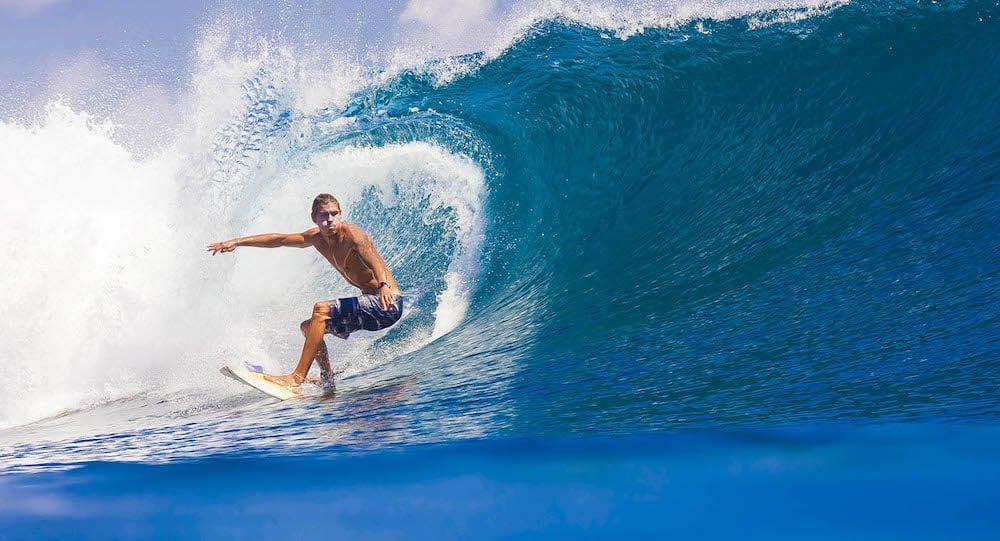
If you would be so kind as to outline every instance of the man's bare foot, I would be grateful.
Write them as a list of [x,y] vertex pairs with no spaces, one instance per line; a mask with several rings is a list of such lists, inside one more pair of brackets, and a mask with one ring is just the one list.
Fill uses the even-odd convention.
[[305,379],[293,373],[286,375],[264,375],[265,379],[273,382],[288,388],[294,389],[300,386]]

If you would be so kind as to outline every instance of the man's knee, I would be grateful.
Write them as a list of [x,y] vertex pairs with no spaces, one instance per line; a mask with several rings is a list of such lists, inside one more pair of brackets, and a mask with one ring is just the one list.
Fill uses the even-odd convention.
[[303,334],[306,334],[308,330],[310,324],[312,320],[308,319],[301,322],[300,326],[300,330],[301,330]]
[[330,315],[330,303],[325,301],[321,301],[316,303],[313,308],[312,319],[320,319],[325,320],[329,319]]

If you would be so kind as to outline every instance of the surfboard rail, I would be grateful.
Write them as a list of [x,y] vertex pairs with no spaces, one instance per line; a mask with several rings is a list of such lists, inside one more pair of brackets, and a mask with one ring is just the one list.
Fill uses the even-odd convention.
[[234,369],[228,366],[224,366],[220,369],[220,373],[235,380],[250,386],[276,399],[283,400],[300,397],[302,392],[297,389],[292,389],[266,379],[265,374],[246,370]]

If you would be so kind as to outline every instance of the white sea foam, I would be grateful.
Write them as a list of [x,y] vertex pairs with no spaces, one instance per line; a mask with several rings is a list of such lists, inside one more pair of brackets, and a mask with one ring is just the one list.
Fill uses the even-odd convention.
[[53,102],[38,126],[0,122],[0,148],[18,159],[0,159],[0,226],[5,232],[5,278],[0,284],[6,316],[0,326],[3,361],[0,370],[4,391],[0,396],[0,427],[142,390],[146,382],[163,376],[150,362],[175,355],[168,333],[160,331],[161,338],[150,336],[149,329],[168,327],[162,307],[171,304],[183,262],[176,257],[186,235],[172,208],[176,195],[171,182],[172,163],[166,159],[139,161],[111,138],[112,127]]
[[[455,327],[461,320],[478,271],[484,227],[482,200],[485,194],[484,171],[469,158],[428,143],[328,150],[289,149],[297,130],[321,104],[334,105],[357,83],[354,73],[336,64],[316,81],[285,52],[236,53],[205,38],[189,94],[179,101],[184,117],[177,120],[176,138],[153,153],[135,153],[121,139],[120,127],[54,100],[35,122],[0,121],[0,225],[8,236],[3,248],[5,277],[0,286],[6,316],[0,324],[0,429],[142,392],[205,388],[213,395],[234,389],[216,374],[220,365],[248,362],[277,372],[291,369],[302,345],[297,323],[308,316],[312,303],[341,288],[344,295],[353,293],[312,250],[244,250],[211,258],[204,249],[208,242],[263,231],[300,231],[311,226],[308,216],[310,200],[318,192],[336,192],[349,212],[367,188],[376,188],[390,207],[395,194],[419,191],[429,207],[451,212],[456,245],[437,307],[434,328],[422,331],[405,349],[412,350]],[[261,103],[292,112],[292,126],[275,135],[269,128],[275,124]],[[370,338],[351,339],[355,353],[371,344]],[[320,127],[328,132],[349,127],[349,123],[329,122]]]

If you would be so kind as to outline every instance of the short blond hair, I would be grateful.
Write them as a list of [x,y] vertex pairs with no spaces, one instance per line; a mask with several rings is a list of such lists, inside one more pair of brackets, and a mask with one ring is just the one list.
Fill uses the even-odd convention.
[[334,203],[340,208],[339,202],[333,195],[326,193],[321,193],[315,197],[312,204],[312,208],[311,215],[314,219],[320,207],[324,204],[330,202]]

